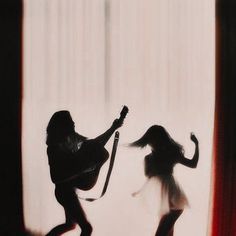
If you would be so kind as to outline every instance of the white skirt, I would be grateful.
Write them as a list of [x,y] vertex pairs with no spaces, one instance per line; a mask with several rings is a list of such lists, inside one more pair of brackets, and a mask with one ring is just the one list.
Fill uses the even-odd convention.
[[171,210],[182,210],[189,205],[187,198],[185,194],[175,179],[173,175],[159,175],[147,179],[146,181],[140,190],[132,194],[135,197],[141,198],[145,203],[151,211],[155,210],[159,216],[166,214]]

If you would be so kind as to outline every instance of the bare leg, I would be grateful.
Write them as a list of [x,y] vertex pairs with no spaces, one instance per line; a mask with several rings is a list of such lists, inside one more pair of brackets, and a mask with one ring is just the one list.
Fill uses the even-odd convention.
[[92,227],[90,223],[88,221],[85,213],[78,199],[77,200],[72,203],[74,204],[70,204],[66,206],[68,211],[70,215],[70,217],[72,217],[74,221],[75,222],[80,226],[81,230],[81,236],[90,236],[92,232]]
[[173,236],[174,225],[176,221],[179,217],[182,214],[183,210],[171,210],[169,213],[163,216],[162,217],[160,221],[159,225],[155,234],[155,236]]
[[69,216],[67,212],[65,212],[66,218],[66,222],[63,224],[61,224],[53,228],[50,232],[45,235],[48,236],[55,236],[62,235],[64,233],[74,229],[76,226],[75,222],[72,221]]
[[50,231],[51,234],[46,235],[49,236],[57,236],[61,234],[62,233],[66,232],[75,228],[75,224],[79,225],[81,229],[81,236],[90,236],[92,232],[92,228],[91,224],[87,221],[86,215],[79,201],[75,191],[74,188],[73,188],[66,186],[62,186],[62,185],[56,187],[55,193],[57,201],[63,206],[66,214],[66,223],[55,227],[54,229]]

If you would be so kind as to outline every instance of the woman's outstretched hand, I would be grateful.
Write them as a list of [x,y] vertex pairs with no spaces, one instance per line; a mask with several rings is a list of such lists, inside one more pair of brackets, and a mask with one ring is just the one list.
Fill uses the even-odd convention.
[[194,134],[195,133],[191,132],[190,137],[191,140],[196,144],[198,144],[198,140]]

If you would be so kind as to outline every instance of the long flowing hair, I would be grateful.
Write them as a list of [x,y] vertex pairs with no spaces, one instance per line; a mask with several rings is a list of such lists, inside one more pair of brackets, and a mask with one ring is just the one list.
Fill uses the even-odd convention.
[[[65,110],[61,110],[63,111],[58,111],[53,114],[49,122],[46,130],[47,134],[46,143],[47,145],[51,145],[56,144],[60,142],[64,141],[65,137],[69,136],[67,135],[75,134],[74,125],[74,121],[73,121],[69,111]],[[86,139],[86,138],[78,134],[77,135],[82,139]]]
[[183,146],[176,142],[169,134],[163,126],[157,125],[153,125],[147,130],[141,138],[130,144],[130,146],[143,148],[148,145],[151,145],[154,150],[155,151],[159,150],[157,149],[169,148],[176,151],[176,152],[183,153],[184,151]]

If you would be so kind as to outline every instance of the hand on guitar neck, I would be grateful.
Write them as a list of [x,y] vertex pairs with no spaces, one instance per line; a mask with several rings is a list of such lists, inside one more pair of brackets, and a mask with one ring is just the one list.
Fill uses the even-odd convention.
[[107,142],[110,138],[114,132],[114,131],[122,126],[124,119],[126,116],[128,112],[128,108],[127,106],[123,106],[123,108],[121,112],[120,111],[120,116],[119,118],[114,120],[111,127],[104,133],[100,135],[96,138],[94,139],[96,140],[102,144],[104,146],[105,146]]

